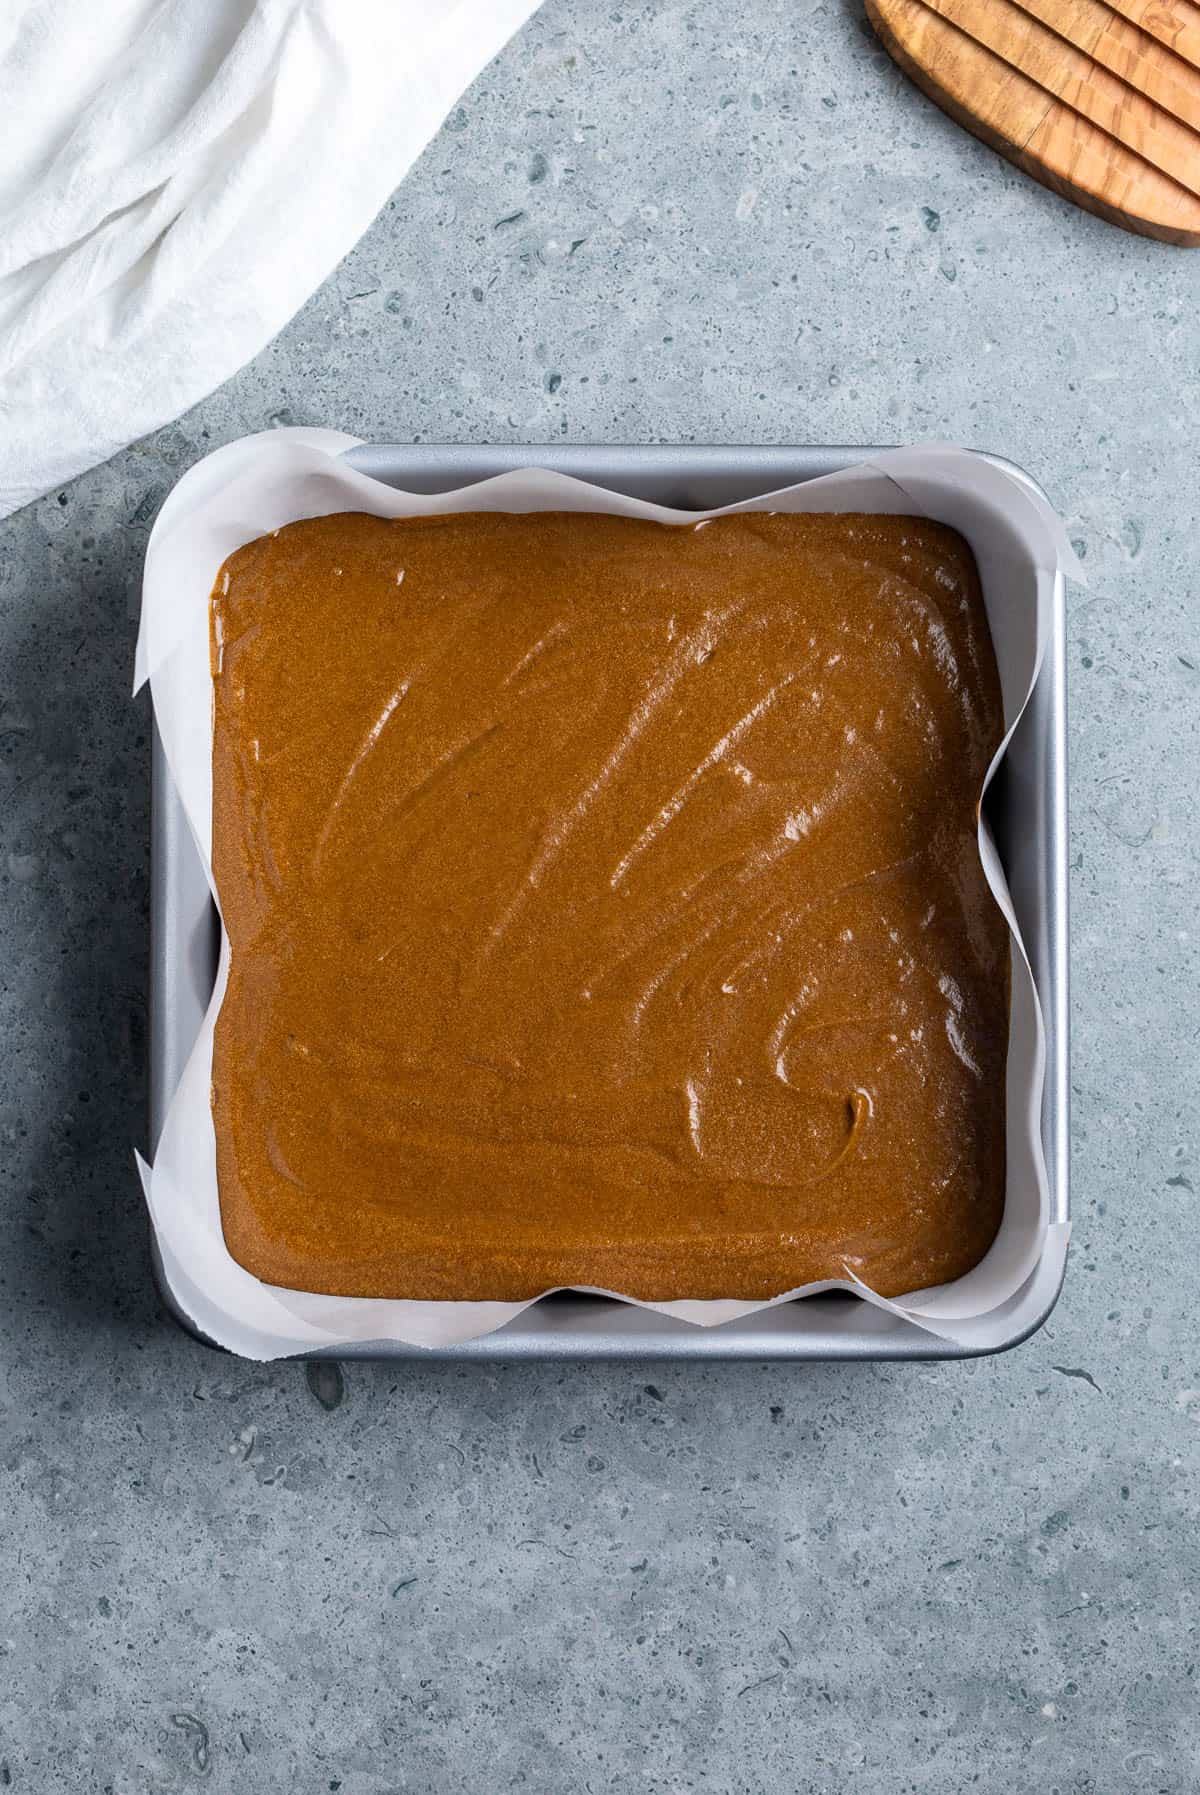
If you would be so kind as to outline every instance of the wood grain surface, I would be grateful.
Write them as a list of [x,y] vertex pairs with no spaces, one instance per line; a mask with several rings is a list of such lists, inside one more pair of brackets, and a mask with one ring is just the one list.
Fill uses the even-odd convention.
[[955,119],[1026,172],[1082,206],[1131,231],[1183,245],[1200,246],[1200,0],[866,0],[868,14],[890,53],[923,90]]

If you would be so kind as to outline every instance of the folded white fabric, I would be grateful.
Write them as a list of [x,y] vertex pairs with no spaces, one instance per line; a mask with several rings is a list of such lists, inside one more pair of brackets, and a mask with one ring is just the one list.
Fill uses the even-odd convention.
[[0,517],[102,460],[197,402],[259,351],[296,311],[361,235],[471,80],[534,10],[538,0],[34,0],[0,7]]

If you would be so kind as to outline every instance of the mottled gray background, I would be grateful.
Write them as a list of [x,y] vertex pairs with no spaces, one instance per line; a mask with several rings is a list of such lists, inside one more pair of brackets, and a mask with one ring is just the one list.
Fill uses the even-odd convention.
[[[1200,256],[1124,236],[1042,191],[949,124],[874,46],[855,0],[619,5],[550,0],[475,86],[363,242],[272,348],[183,420],[0,527],[0,1330],[0,1788],[34,1792],[317,1791],[653,1791],[1186,1792],[1200,1784],[1196,1690],[1200,1348],[1197,1342],[1197,809]],[[402,440],[884,442],[946,437],[1004,452],[1038,474],[1067,518],[1092,584],[1070,597],[1075,1239],[1063,1302],[1042,1334],[1002,1359],[940,1367],[478,1368],[249,1366],[205,1352],[171,1329],[153,1297],[131,1147],[144,1138],[148,715],[128,700],[141,553],[155,506],[182,469],[224,439],[291,420]]]

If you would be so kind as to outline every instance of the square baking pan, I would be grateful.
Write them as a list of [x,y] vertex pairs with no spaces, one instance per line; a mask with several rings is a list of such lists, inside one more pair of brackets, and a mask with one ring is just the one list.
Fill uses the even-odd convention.
[[[797,1300],[706,1330],[608,1298],[570,1292],[547,1297],[493,1334],[437,1350],[389,1342],[359,1342],[312,1355],[345,1358],[445,1358],[479,1361],[612,1358],[848,1360],[936,1359],[975,1356],[975,1350],[942,1340],[852,1295],[834,1291]],[[1053,1222],[1068,1220],[1067,790],[1064,591],[1060,574],[1053,597],[1053,620],[1044,663],[987,805],[1042,1005],[1047,1055],[1041,1122]],[[352,449],[346,459],[359,471],[399,489],[426,494],[454,490],[521,467],[550,468],[617,491],[680,509],[713,509],[841,470],[879,452],[870,448],[579,446],[488,448],[380,444]],[[153,738],[150,1030],[150,1142],[153,1150],[214,987],[219,941],[217,913],[155,729]],[[1043,1324],[1057,1297],[1016,1305],[1011,1336],[993,1351],[1016,1345]],[[163,1301],[182,1326],[194,1332],[154,1249],[155,1270]],[[988,457],[1034,488],[1031,477],[1000,457]]]

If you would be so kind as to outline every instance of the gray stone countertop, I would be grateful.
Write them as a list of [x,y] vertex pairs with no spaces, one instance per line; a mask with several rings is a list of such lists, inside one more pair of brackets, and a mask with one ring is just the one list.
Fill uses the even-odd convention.
[[[616,5],[552,0],[468,94],[361,244],[266,353],[186,417],[0,527],[0,1786],[18,1791],[470,1792],[821,1791],[1186,1792],[1200,1785],[1198,1203],[1197,721],[1200,716],[1200,256],[1129,237],[1048,194],[954,127],[892,68],[851,0]],[[429,441],[903,442],[947,438],[1005,453],[1037,474],[1066,518],[1091,584],[1070,594],[1074,1242],[1063,1301],[1040,1335],[998,1360],[900,1367],[251,1366],[209,1353],[172,1329],[155,1302],[131,1149],[145,1139],[149,716],[129,695],[142,548],[158,502],[183,469],[219,442],[281,422],[334,424],[369,437]]]

